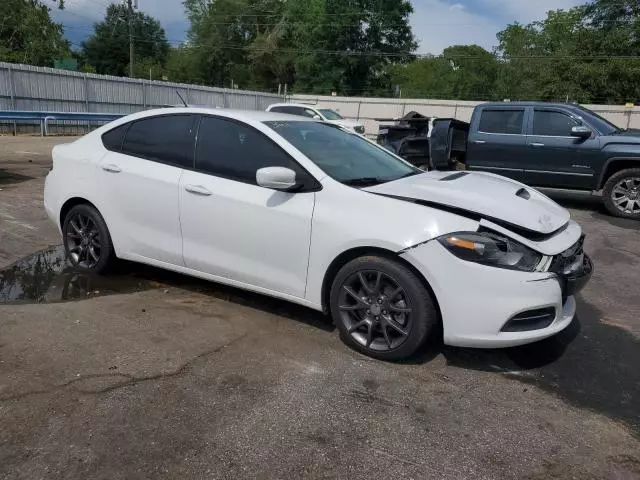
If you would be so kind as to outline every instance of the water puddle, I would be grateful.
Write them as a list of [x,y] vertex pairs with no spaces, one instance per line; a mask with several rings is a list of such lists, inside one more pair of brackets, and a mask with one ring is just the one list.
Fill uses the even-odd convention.
[[149,280],[139,278],[133,275],[111,275],[105,276],[88,274],[76,271],[68,265],[62,245],[34,253],[0,272],[0,304],[51,303],[78,300],[98,296],[120,293],[131,293],[157,287]]
[[32,179],[32,177],[11,172],[4,169],[0,169],[0,185],[8,185],[23,182]]

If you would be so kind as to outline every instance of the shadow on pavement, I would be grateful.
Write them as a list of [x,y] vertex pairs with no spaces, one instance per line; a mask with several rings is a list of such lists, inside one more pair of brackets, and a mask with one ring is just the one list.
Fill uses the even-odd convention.
[[23,182],[32,179],[33,177],[28,176],[15,173],[8,171],[5,169],[0,169],[0,185],[9,185]]
[[449,365],[461,368],[504,373],[520,381],[535,385],[560,397],[578,407],[592,410],[623,421],[630,425],[636,435],[640,437],[640,341],[628,331],[601,322],[602,313],[586,302],[578,300],[578,315],[572,324],[557,336],[529,345],[505,349],[484,350],[443,347],[441,351]]

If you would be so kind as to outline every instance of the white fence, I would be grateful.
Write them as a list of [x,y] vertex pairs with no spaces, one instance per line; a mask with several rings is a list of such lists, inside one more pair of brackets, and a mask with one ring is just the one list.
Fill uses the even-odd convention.
[[[429,116],[434,116],[442,118],[455,118],[465,121],[470,121],[474,107],[482,102],[447,100],[404,99],[324,96],[305,95],[298,94],[288,97],[288,101],[302,103],[319,104],[337,110],[343,116],[350,119],[359,120],[364,123],[367,134],[377,134],[379,122],[375,118],[396,118],[413,111]],[[640,107],[631,107],[607,105],[584,105],[613,123],[622,128],[640,128]]]

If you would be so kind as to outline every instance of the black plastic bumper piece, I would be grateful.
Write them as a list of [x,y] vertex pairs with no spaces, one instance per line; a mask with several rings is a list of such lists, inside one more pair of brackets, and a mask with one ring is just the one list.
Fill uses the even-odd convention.
[[551,325],[555,319],[556,313],[555,307],[545,307],[547,308],[542,308],[525,311],[518,314],[511,318],[501,329],[502,332],[522,332],[543,329]]

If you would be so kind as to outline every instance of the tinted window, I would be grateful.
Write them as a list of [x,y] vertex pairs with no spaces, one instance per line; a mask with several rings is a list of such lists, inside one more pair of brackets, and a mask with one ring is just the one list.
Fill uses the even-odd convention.
[[269,110],[270,112],[283,113],[289,113],[288,111],[288,107],[280,106],[278,107],[273,107]]
[[524,114],[524,110],[482,110],[479,128],[479,132],[506,134],[521,134],[522,132]]
[[111,130],[107,132],[102,135],[102,142],[106,149],[113,151],[120,151],[129,124],[127,123]]
[[319,122],[297,121],[271,121],[265,123],[300,151],[331,177],[339,181],[348,183],[358,179],[376,179],[372,184],[385,182],[422,172],[396,157],[381,147],[375,145],[366,140],[359,135],[347,132],[334,126]]
[[195,117],[191,115],[167,115],[139,120],[134,122],[128,130],[122,149],[123,153],[164,163],[193,168],[193,130]]
[[534,116],[533,135],[550,136],[571,136],[571,130],[573,126],[579,125],[578,121],[563,113],[551,111],[535,111]]
[[289,168],[295,171],[299,181],[305,174],[304,170],[285,152],[263,134],[252,128],[235,122],[213,117],[203,117],[199,129],[196,156],[196,168],[201,171],[218,176],[256,185],[256,174],[257,170],[264,167],[279,166]]

